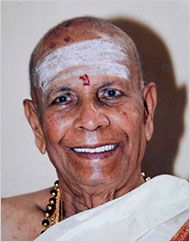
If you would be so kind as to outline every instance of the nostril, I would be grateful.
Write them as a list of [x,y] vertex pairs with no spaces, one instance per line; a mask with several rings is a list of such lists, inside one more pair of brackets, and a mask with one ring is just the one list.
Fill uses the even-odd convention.
[[79,129],[83,129],[89,132],[93,132],[98,130],[101,126],[96,126],[95,128],[93,127],[89,127],[85,126],[87,127],[82,126],[80,127],[79,128]]

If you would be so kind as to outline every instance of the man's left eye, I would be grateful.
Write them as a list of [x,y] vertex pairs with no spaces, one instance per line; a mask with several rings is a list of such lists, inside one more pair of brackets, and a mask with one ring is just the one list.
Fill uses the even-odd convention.
[[100,93],[99,97],[104,99],[108,99],[112,100],[110,99],[115,99],[122,96],[123,94],[123,92],[116,89],[104,89],[106,90],[102,90],[104,91]]

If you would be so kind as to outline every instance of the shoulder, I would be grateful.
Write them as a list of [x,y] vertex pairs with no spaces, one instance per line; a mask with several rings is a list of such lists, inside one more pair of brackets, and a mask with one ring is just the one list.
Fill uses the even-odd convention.
[[3,198],[1,202],[2,218],[2,240],[34,240],[40,233],[43,229],[41,222],[43,218],[43,212],[48,201],[50,188],[32,193],[7,198]]

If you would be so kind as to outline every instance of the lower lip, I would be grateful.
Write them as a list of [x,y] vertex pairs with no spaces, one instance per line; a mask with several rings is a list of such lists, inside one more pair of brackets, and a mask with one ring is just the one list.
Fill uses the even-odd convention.
[[102,152],[98,153],[81,153],[77,152],[72,149],[72,150],[74,153],[75,154],[79,157],[83,158],[84,159],[93,159],[91,160],[95,159],[93,160],[98,159],[105,159],[114,154],[117,150],[119,146],[118,144],[115,148],[109,151]]

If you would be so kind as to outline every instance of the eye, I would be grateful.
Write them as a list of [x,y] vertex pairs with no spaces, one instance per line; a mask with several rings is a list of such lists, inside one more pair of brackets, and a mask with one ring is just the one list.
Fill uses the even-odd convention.
[[59,96],[52,101],[51,105],[61,104],[65,104],[65,105],[70,103],[72,100],[71,94],[67,93],[67,94]]
[[105,99],[112,100],[120,97],[124,95],[125,94],[121,91],[116,89],[105,89],[101,91],[100,90],[99,97],[101,99]]
[[113,89],[112,90],[108,90],[107,92],[107,96],[111,98],[114,97],[116,97],[118,93],[118,91]]

